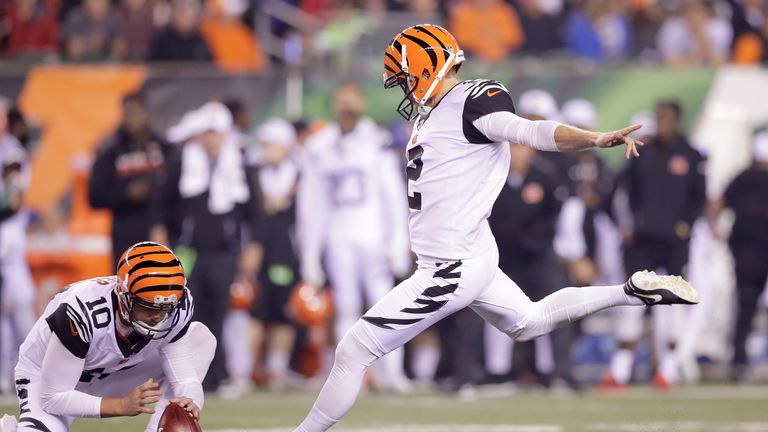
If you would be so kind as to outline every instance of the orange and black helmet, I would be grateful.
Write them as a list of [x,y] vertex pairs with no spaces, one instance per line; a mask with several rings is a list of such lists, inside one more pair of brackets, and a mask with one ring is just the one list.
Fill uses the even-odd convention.
[[[176,255],[168,248],[160,244],[146,241],[135,244],[127,249],[119,259],[116,270],[118,282],[116,288],[120,315],[124,322],[131,324],[135,330],[146,337],[159,338],[166,336],[179,321],[179,312],[187,291],[184,270]],[[156,325],[147,324],[134,318],[133,309],[137,304],[150,309],[161,310],[167,313],[164,319]]]
[[427,101],[439,91],[444,77],[453,67],[457,67],[464,62],[464,55],[455,38],[445,29],[439,26],[430,24],[422,24],[407,28],[394,37],[385,50],[383,79],[385,88],[389,89],[399,85],[406,95],[398,107],[398,112],[409,121],[419,115],[428,113]]

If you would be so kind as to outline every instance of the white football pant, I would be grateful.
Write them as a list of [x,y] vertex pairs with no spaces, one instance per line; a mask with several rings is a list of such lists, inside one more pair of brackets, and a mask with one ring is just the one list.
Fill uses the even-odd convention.
[[515,339],[531,340],[598,310],[617,305],[642,305],[641,301],[624,293],[622,285],[562,289],[537,302],[532,302],[517,285],[498,268],[498,250],[495,246],[479,257],[458,261],[420,258],[418,268],[412,276],[389,292],[354,325],[337,346],[334,366],[311,411],[296,431],[301,432],[325,431],[342,418],[352,406],[360,390],[366,370],[375,360],[401,346],[436,322],[450,314],[468,306],[495,327]]

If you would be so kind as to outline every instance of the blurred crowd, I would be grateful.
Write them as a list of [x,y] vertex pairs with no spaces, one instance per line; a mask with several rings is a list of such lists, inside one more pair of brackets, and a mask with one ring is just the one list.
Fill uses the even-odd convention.
[[370,36],[379,46],[392,36],[388,24],[429,22],[446,26],[456,37],[462,48],[479,63],[495,64],[511,58],[541,56],[575,58],[597,63],[637,60],[643,63],[679,66],[716,66],[724,63],[753,64],[768,61],[768,3],[760,0],[415,0],[1,0],[0,5],[0,54],[5,58],[26,58],[72,62],[111,62],[212,61],[227,71],[261,71],[271,63],[311,64],[319,59],[333,58],[342,66],[348,63],[358,41]]
[[[130,244],[148,239],[170,245],[185,265],[189,287],[196,300],[196,318],[206,324],[221,342],[203,387],[227,397],[238,397],[260,386],[275,390],[310,387],[322,382],[331,365],[335,343],[369,307],[415,268],[407,237],[406,147],[410,139],[410,124],[402,121],[384,128],[366,116],[365,95],[355,83],[338,85],[331,98],[333,120],[289,122],[276,117],[252,127],[249,113],[239,100],[212,101],[192,109],[167,131],[154,130],[144,93],[124,97],[121,124],[93,158],[87,190],[90,206],[112,212],[111,240],[115,258]],[[727,339],[731,341],[729,377],[742,383],[754,379],[747,342],[768,275],[768,131],[757,131],[753,140],[753,163],[733,180],[721,198],[708,201],[705,195],[705,158],[687,139],[680,124],[685,114],[675,100],[662,100],[633,120],[644,125],[637,133],[646,143],[641,155],[616,173],[594,152],[548,153],[513,145],[508,179],[489,220],[500,249],[500,267],[535,301],[564,286],[622,284],[634,270],[651,269],[701,281],[711,264],[703,257],[717,239],[728,241],[734,261],[735,308]],[[518,383],[562,389],[580,389],[589,384],[615,388],[648,378],[664,389],[682,380],[695,380],[697,338],[704,336],[691,323],[708,319],[713,307],[655,307],[649,365],[653,375],[636,373],[647,331],[644,308],[629,308],[605,316],[612,345],[595,376],[574,373],[574,362],[583,361],[590,331],[571,325],[528,343],[515,344],[468,309],[451,316],[377,364],[368,383],[380,391],[407,392],[418,386],[438,386],[444,390],[466,394],[479,384]],[[2,295],[0,390],[9,391],[14,349],[35,320],[34,297],[52,295],[34,287],[27,262],[25,245],[29,220],[53,242],[58,228],[53,215],[33,217],[23,206],[23,194],[29,182],[29,129],[18,111],[0,104],[0,272]],[[532,119],[555,119],[591,130],[599,114],[588,100],[574,99],[560,105],[550,93],[534,88],[515,98],[519,115]],[[736,217],[731,232],[724,231],[718,219],[726,208]],[[698,286],[706,303],[714,300],[706,275]]]

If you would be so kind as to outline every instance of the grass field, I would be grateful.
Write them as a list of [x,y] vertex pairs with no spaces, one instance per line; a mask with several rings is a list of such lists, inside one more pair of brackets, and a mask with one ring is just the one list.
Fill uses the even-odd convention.
[[[473,400],[464,400],[431,392],[405,396],[363,395],[350,413],[334,430],[366,432],[390,431],[413,432],[582,432],[590,431],[607,432],[768,432],[768,387],[702,386],[677,389],[668,393],[660,393],[648,388],[637,388],[620,395],[589,393],[578,395],[558,396],[536,392],[507,392],[503,395],[478,394]],[[241,400],[231,402],[209,397],[201,424],[206,432],[218,431],[277,432],[289,431],[301,421],[314,400],[314,393],[257,393]],[[74,431],[142,432],[148,418],[144,417],[78,421],[73,426]],[[3,412],[17,412],[17,407],[7,400],[0,407]]]

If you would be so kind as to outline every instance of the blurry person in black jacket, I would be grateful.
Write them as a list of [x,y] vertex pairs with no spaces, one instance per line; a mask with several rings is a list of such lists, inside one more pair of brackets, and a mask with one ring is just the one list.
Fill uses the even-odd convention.
[[159,173],[165,170],[166,161],[173,149],[158,135],[151,130],[149,122],[150,115],[144,95],[140,93],[133,93],[123,99],[123,117],[120,125],[114,135],[105,142],[99,151],[94,162],[89,182],[89,203],[94,208],[106,208],[112,212],[112,241],[113,259],[117,259],[123,251],[133,244],[148,239],[151,223],[150,207],[152,191]]
[[[702,214],[705,203],[705,158],[693,148],[681,130],[682,109],[676,101],[661,101],[656,105],[655,112],[657,132],[646,143],[642,160],[632,160],[622,175],[621,186],[626,192],[632,220],[630,226],[624,228],[624,256],[626,273],[631,274],[640,269],[662,270],[668,274],[684,274],[688,259],[690,238],[693,224]],[[667,387],[677,381],[678,365],[675,350],[677,339],[675,321],[681,319],[680,307],[654,311],[654,336],[658,365],[654,381],[657,386]],[[619,341],[623,349],[633,350],[636,339],[631,341],[625,340]],[[639,322],[637,318],[626,315],[626,319]]]
[[[188,286],[196,300],[195,318],[208,326],[216,338],[221,342],[223,322],[229,307],[231,286],[237,281],[255,278],[259,263],[261,251],[253,236],[259,216],[258,196],[246,165],[238,134],[233,128],[233,120],[230,112],[222,103],[210,102],[184,115],[179,124],[168,130],[169,141],[184,143],[179,156],[169,161],[162,185],[157,191],[153,208],[154,224],[151,237],[155,241],[172,246],[182,262],[188,275]],[[226,376],[222,344],[220,343],[203,385],[206,391],[215,390]]]
[[[755,135],[753,142],[753,164],[735,177],[725,190],[724,196],[713,204],[712,219],[716,218],[725,207],[732,208],[735,218],[728,241],[734,259],[737,294],[737,310],[733,340],[733,352],[731,378],[737,381],[748,380],[748,359],[746,349],[746,340],[752,329],[752,321],[762,294],[768,281],[768,131],[763,131]],[[715,230],[716,238],[722,236]]]
[[[558,218],[563,202],[557,190],[561,185],[557,180],[554,166],[542,159],[535,158],[536,153],[533,149],[511,143],[511,162],[507,183],[501,191],[488,220],[499,247],[499,268],[524,289],[526,294],[534,301],[540,300],[560,287],[568,285],[566,273],[555,254],[553,243]],[[549,384],[550,378],[561,384],[571,384],[570,365],[571,326],[565,326],[535,340],[535,368],[544,384]],[[503,369],[504,363],[511,367],[509,356],[512,340],[496,329],[486,326],[486,356],[487,368],[492,375],[508,373]]]

